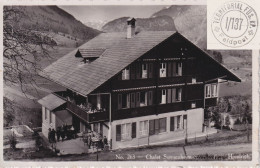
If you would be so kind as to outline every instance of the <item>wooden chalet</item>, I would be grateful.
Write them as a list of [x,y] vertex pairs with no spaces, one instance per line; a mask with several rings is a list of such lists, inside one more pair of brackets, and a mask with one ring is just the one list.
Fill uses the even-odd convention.
[[171,31],[147,31],[135,32],[135,20],[130,18],[127,22],[127,32],[103,33],[61,58],[42,71],[40,75],[66,88],[64,91],[53,93],[38,101],[42,106],[42,126],[43,134],[47,136],[49,127],[55,129],[63,124],[73,125],[78,132],[91,130],[107,137],[110,142],[111,149],[139,146],[148,143],[159,143],[174,140],[189,135],[203,132],[204,112],[205,107],[215,106],[217,102],[219,89],[218,83],[219,79],[241,82],[239,78],[203,51],[177,32]]

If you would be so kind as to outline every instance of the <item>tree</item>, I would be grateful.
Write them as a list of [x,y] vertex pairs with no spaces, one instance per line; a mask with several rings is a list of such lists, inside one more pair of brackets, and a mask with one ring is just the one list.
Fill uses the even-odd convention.
[[3,53],[4,81],[6,85],[11,85],[15,84],[20,86],[21,90],[26,94],[25,86],[29,84],[29,85],[34,86],[36,85],[34,77],[41,68],[38,63],[41,59],[45,57],[49,57],[49,52],[47,51],[56,44],[54,40],[46,33],[41,32],[37,31],[37,25],[33,26],[33,28],[23,28],[23,23],[27,18],[21,7],[9,6],[5,6],[3,14],[3,39],[4,49]]
[[4,127],[6,127],[11,126],[15,117],[14,112],[15,114],[15,108],[14,110],[13,102],[10,100],[4,97],[3,100],[4,116]]

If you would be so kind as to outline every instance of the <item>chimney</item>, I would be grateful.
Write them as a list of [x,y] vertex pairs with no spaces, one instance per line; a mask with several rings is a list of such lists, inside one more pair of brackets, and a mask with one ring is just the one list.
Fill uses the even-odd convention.
[[127,38],[132,38],[135,34],[135,23],[136,19],[132,18],[129,18],[127,21]]

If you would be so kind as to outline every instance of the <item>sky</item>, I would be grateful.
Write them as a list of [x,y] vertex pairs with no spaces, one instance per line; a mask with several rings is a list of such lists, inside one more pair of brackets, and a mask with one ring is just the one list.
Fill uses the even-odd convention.
[[167,6],[58,6],[61,8],[71,14],[78,20],[84,23],[94,21],[109,21],[113,20],[117,18],[124,17],[124,16],[129,17],[144,18],[149,17],[154,13],[158,11]]

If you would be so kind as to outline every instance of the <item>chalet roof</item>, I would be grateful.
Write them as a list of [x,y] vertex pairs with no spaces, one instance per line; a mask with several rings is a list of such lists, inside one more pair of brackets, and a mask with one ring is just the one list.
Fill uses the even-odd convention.
[[84,64],[82,61],[82,58],[75,58],[75,54],[77,53],[78,49],[73,51],[59,59],[41,72],[40,75],[49,79],[65,87],[84,95],[88,94],[109,79],[126,67],[132,62],[141,56],[166,39],[176,32],[170,31],[144,31],[139,33],[133,37],[129,39],[126,38],[126,32],[102,33],[93,39],[79,47],[85,49],[95,49],[99,48],[106,49],[102,55],[93,62]]
[[[172,31],[144,31],[139,33],[131,38],[127,39],[125,32],[106,33],[102,33],[93,39],[84,44],[77,49],[69,53],[50,65],[41,72],[40,75],[53,81],[69,89],[86,96],[95,89],[111,78],[134,61],[171,36],[179,33]],[[203,51],[201,50],[205,55],[207,57],[229,76],[225,78],[236,81],[241,81],[238,77],[216,61]],[[75,57],[76,52],[82,52],[84,56],[98,57],[96,60],[90,63],[83,63],[82,58]]]
[[79,48],[78,52],[80,53],[81,57],[86,58],[92,58],[90,57],[94,58],[99,57],[104,53],[105,49],[97,48],[86,49],[84,48]]
[[51,111],[64,104],[65,102],[66,104],[66,101],[53,94],[50,94],[48,95],[43,98],[39,100],[38,99],[38,103],[45,107]]

